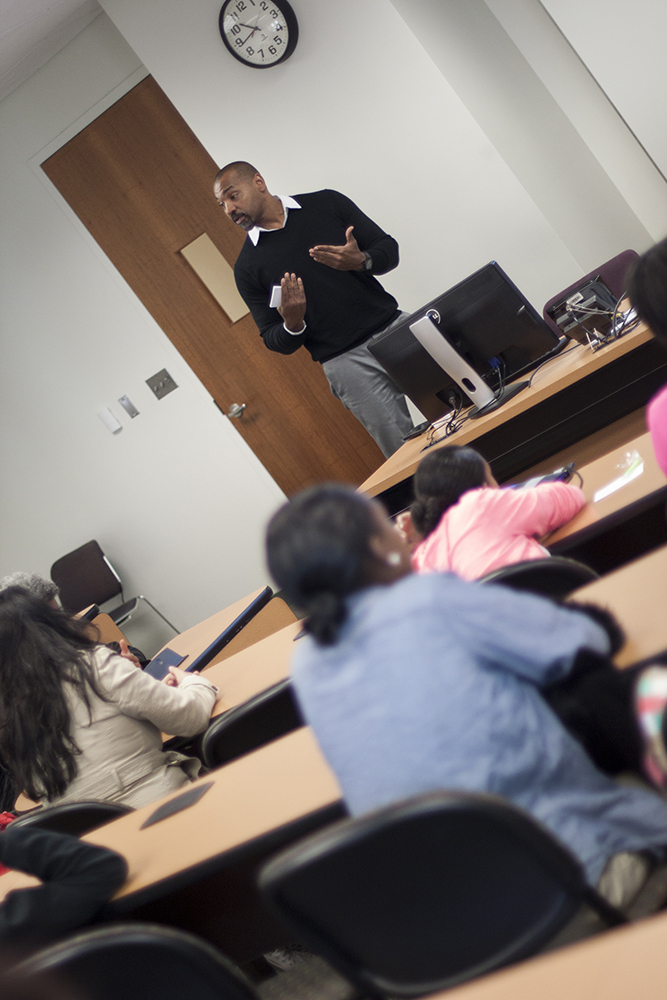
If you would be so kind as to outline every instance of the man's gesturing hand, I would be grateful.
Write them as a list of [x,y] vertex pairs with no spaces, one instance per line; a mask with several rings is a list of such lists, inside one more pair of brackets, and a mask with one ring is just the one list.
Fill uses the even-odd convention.
[[365,260],[365,254],[361,251],[353,234],[354,227],[350,226],[346,231],[346,244],[339,246],[317,246],[309,250],[310,255],[315,261],[340,270],[361,270]]
[[303,328],[306,309],[306,299],[302,279],[294,274],[286,273],[281,280],[281,306],[278,307],[278,311],[282,317],[287,329],[295,333],[300,332]]

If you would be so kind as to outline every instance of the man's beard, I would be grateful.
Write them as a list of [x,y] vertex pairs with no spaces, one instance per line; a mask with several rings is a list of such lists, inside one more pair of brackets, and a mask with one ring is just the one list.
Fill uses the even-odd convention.
[[232,212],[231,218],[233,222],[246,231],[248,231],[255,227],[255,223],[244,213],[239,213],[239,219],[235,218],[235,214]]

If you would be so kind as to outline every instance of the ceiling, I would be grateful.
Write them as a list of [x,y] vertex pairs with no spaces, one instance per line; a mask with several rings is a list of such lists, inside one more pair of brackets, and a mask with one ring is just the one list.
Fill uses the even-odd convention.
[[102,12],[97,0],[0,0],[0,101],[44,64]]

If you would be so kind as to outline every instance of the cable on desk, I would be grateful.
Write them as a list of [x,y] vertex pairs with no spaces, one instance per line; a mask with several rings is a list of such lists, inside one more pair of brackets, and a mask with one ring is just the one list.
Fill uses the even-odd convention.
[[536,367],[532,373],[528,382],[528,386],[529,388],[532,384],[533,379],[539,370],[550,362],[562,357],[574,350],[581,345],[576,341],[572,346],[562,351],[558,354],[548,358]]
[[435,439],[435,434],[440,427],[436,428],[433,424],[429,429],[427,433],[427,443],[420,451],[424,452],[447,438],[460,429],[466,421],[470,419],[469,414],[466,414],[459,418],[462,410],[463,401],[460,393],[456,390],[452,389],[448,398],[448,401],[452,407],[452,411],[448,420],[444,427],[444,435]]
[[639,317],[635,316],[629,320],[628,317],[631,310],[626,311],[620,324],[617,329],[617,318],[621,302],[627,297],[627,291],[624,291],[617,301],[616,305],[613,312],[611,328],[610,332],[604,340],[605,343],[618,339],[622,336],[630,332],[638,326],[640,322]]

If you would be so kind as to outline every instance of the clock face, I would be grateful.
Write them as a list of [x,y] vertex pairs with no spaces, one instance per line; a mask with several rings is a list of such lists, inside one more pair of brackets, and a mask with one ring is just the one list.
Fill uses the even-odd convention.
[[295,48],[298,38],[298,24],[291,6],[283,0],[277,3],[266,0],[226,0],[220,11],[219,20],[220,34],[228,50],[243,63],[254,68],[267,68],[283,61],[291,55]]

